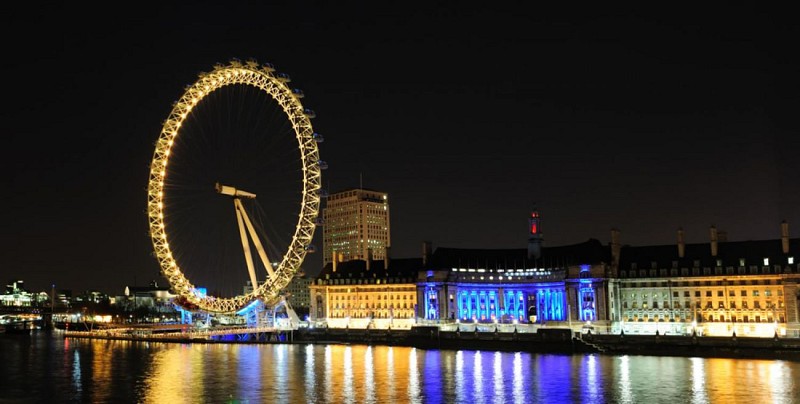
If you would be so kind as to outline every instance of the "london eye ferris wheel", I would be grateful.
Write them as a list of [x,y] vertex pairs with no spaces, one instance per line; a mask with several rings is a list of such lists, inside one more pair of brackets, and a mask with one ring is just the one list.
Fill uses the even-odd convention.
[[187,87],[172,109],[162,127],[151,162],[147,192],[147,212],[154,251],[162,272],[177,295],[187,306],[214,313],[233,313],[259,299],[270,305],[280,298],[279,293],[299,270],[307,253],[313,250],[312,240],[320,207],[321,172],[327,165],[320,160],[318,144],[323,138],[313,130],[311,123],[316,114],[302,105],[303,92],[289,86],[289,75],[276,72],[274,65],[234,60],[225,65],[218,64],[209,72],[200,74],[198,80]]

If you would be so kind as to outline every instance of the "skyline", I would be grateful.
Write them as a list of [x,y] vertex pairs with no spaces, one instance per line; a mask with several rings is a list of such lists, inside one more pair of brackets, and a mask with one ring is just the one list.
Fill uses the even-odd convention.
[[[708,243],[708,227],[714,225],[732,240],[779,239],[780,222],[786,219],[794,236],[800,223],[796,122],[798,57],[791,50],[800,29],[780,13],[744,8],[685,12],[650,9],[559,11],[528,7],[454,9],[442,4],[402,9],[346,4],[255,5],[250,3],[218,9],[210,15],[201,3],[195,7],[165,6],[92,21],[81,5],[34,11],[14,9],[4,17],[4,34],[27,33],[10,47],[14,58],[2,69],[12,80],[2,111],[7,140],[2,159],[7,181],[4,188],[1,272],[7,278],[21,278],[38,290],[55,283],[67,289],[99,289],[110,293],[160,277],[147,230],[145,185],[154,142],[173,102],[199,73],[235,57],[273,63],[307,94],[303,103],[317,112],[313,128],[327,137],[320,154],[331,168],[323,173],[323,185],[332,192],[362,186],[390,194],[393,257],[419,257],[423,239],[435,247],[476,248],[524,248],[528,215],[534,204],[541,212],[545,246],[572,244],[594,238],[608,244],[611,228],[619,228],[623,245],[674,244],[678,227],[683,227],[687,243]],[[321,261],[321,251],[307,258],[307,266]],[[314,242],[322,247],[320,228]]]

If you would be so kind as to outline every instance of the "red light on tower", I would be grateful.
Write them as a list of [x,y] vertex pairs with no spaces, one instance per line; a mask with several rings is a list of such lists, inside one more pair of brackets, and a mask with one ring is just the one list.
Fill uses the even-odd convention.
[[539,233],[539,216],[538,211],[531,212],[531,216],[529,220],[530,226],[530,234],[533,235],[538,235]]

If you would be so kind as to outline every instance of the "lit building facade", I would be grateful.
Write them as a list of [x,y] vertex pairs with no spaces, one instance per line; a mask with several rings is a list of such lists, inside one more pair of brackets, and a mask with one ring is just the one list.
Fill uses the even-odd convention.
[[323,210],[323,266],[336,260],[340,262],[355,260],[383,260],[388,254],[387,250],[391,247],[390,232],[390,213],[387,193],[364,189],[350,189],[327,196],[326,206]]
[[425,302],[418,306],[418,316],[427,322],[493,323],[538,324],[544,326],[580,326],[588,322],[594,327],[609,327],[609,283],[607,276],[610,269],[608,249],[595,239],[583,243],[558,247],[538,247],[539,257],[529,256],[527,249],[496,249],[490,250],[437,248],[426,270],[420,271],[417,286],[418,300]]
[[721,238],[716,228],[710,227],[710,243],[684,244],[682,230],[678,231],[676,245],[634,247],[626,246],[619,248],[618,277],[612,283],[616,310],[612,315],[615,320],[613,332],[692,334],[727,336],[735,335],[742,336],[800,336],[800,268],[797,261],[800,256],[800,240],[788,238],[788,224],[781,223],[781,239],[729,242]]
[[311,321],[317,324],[323,323],[329,328],[377,328],[381,329],[394,328],[410,328],[415,322],[415,315],[417,304],[417,277],[422,264],[421,259],[386,259],[379,261],[365,261],[359,260],[329,263],[309,287],[311,300],[310,317]]
[[51,303],[50,298],[46,292],[32,293],[24,289],[24,280],[13,280],[8,283],[4,294],[0,294],[0,306],[9,307],[25,307],[49,305]]

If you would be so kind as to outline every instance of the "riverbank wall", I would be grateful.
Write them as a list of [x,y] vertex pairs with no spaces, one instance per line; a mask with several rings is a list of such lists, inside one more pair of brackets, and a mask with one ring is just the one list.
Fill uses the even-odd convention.
[[244,331],[231,335],[199,338],[189,333],[174,333],[174,337],[151,335],[121,334],[110,331],[78,332],[66,332],[64,337],[161,342],[196,343],[237,343],[356,344],[418,347],[422,349],[473,350],[566,354],[595,353],[618,355],[634,355],[776,359],[800,361],[800,339],[792,338],[718,337],[690,335],[642,335],[577,333],[565,328],[539,329],[535,332],[443,331],[437,326],[418,326],[409,330],[375,329],[305,328],[289,331],[262,333],[248,333]]

